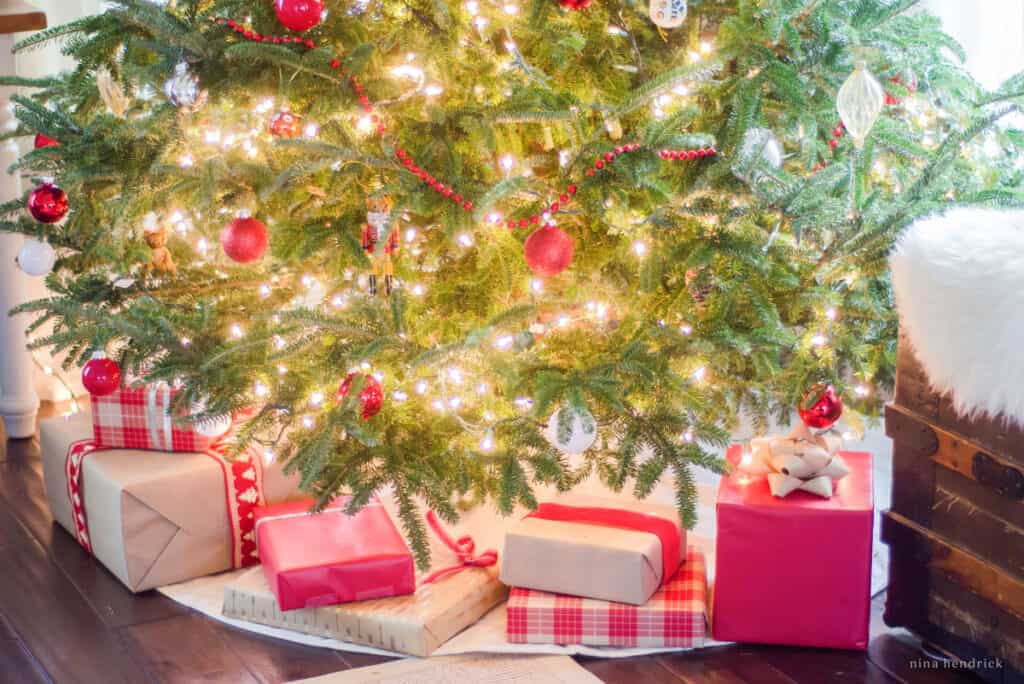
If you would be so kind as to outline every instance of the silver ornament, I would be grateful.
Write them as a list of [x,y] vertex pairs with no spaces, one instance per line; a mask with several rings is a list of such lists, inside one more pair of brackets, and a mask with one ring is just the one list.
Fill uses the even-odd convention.
[[[192,428],[196,433],[209,438],[217,438],[223,435],[231,428],[233,423],[230,415],[206,418],[200,421],[193,423]],[[191,412],[193,415],[203,413],[206,409],[206,402],[201,399],[192,403]]]
[[649,0],[649,16],[653,23],[659,27],[669,29],[678,27],[683,23],[687,15],[688,5],[686,0]]
[[51,272],[56,260],[56,254],[54,248],[47,242],[34,239],[27,239],[17,254],[16,261],[22,271],[31,276],[45,276]]
[[764,174],[755,170],[750,174],[751,161],[753,157],[760,161],[752,161],[753,166],[765,165],[774,169],[781,168],[783,160],[783,149],[771,130],[761,127],[755,127],[747,130],[744,134],[740,149],[740,169],[734,169],[734,173],[740,178],[749,182],[759,180]]
[[193,110],[200,106],[205,98],[205,91],[200,90],[198,77],[190,71],[187,62],[180,62],[176,67],[174,75],[164,83],[164,93],[171,104],[182,109]]
[[[580,454],[590,448],[596,440],[597,436],[596,422],[592,414],[585,409],[575,409],[571,407],[563,407],[553,413],[547,424],[546,435],[550,443],[563,453],[568,454]],[[560,430],[560,425],[563,421],[567,421],[568,430]]]
[[843,84],[837,96],[837,109],[841,120],[852,137],[857,148],[862,147],[868,134],[882,112],[885,101],[885,92],[882,86],[866,67],[865,62],[858,62],[854,71]]

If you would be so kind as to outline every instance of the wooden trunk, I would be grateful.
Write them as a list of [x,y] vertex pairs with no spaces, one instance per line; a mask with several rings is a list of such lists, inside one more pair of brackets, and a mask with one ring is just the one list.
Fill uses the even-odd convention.
[[890,582],[884,618],[888,625],[905,627],[943,649],[975,665],[974,671],[989,683],[1024,683],[1024,428],[988,418],[965,418],[954,411],[950,398],[932,391],[925,372],[902,337],[899,345],[895,402],[886,408],[886,432],[893,440],[893,479],[892,508],[883,515],[882,538],[891,548]]

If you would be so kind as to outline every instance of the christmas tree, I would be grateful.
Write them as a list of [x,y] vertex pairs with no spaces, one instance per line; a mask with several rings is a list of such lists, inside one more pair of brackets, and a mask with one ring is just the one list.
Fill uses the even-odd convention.
[[567,490],[590,473],[644,497],[662,477],[672,478],[684,520],[694,522],[693,466],[722,469],[718,455],[742,411],[762,430],[773,416],[784,420],[812,386],[831,382],[845,401],[847,419],[876,413],[893,376],[896,325],[884,263],[896,234],[913,220],[953,205],[1020,205],[1020,171],[1011,165],[1024,133],[994,125],[1022,102],[1024,76],[987,93],[960,67],[961,50],[913,0],[698,0],[593,0],[352,0],[114,0],[107,12],[32,35],[18,49],[58,40],[78,64],[72,72],[41,80],[3,79],[32,89],[17,100],[18,136],[38,135],[16,168],[32,178],[32,195],[4,205],[2,229],[31,235],[21,267],[48,274],[51,297],[19,308],[37,316],[31,346],[67,353],[67,367],[83,366],[100,349],[134,382],[168,382],[182,389],[174,400],[197,421],[246,415],[235,449],[254,447],[294,468],[322,503],[344,491],[357,509],[381,488],[392,488],[420,562],[427,560],[417,498],[451,521],[461,505],[493,501],[501,511],[533,506],[538,482]]

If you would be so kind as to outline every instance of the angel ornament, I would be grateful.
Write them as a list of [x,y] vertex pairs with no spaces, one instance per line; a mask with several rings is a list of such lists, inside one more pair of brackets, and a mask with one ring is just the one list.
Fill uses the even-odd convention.
[[744,455],[739,467],[744,472],[766,476],[771,492],[774,496],[782,498],[797,490],[801,490],[828,499],[833,495],[834,483],[849,474],[849,470],[838,452],[841,442],[840,438],[833,434],[814,434],[806,425],[799,425],[787,436],[775,435],[763,438],[756,438],[751,441],[751,452]]
[[383,277],[384,295],[390,296],[393,288],[394,274],[394,266],[391,255],[399,248],[397,228],[392,226],[391,219],[393,201],[389,195],[367,196],[367,221],[362,227],[362,247],[370,261],[372,270],[369,279],[369,291],[371,296],[378,294],[378,282]]

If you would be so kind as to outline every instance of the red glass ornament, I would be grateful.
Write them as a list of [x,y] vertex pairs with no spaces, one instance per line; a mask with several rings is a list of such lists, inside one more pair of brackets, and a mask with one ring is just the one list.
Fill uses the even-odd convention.
[[798,411],[801,419],[809,428],[824,429],[830,428],[842,415],[843,403],[833,386],[819,383],[811,387],[802,399]]
[[591,4],[592,0],[559,0],[559,3],[563,8],[571,10],[582,10]]
[[[363,420],[368,420],[377,414],[382,408],[384,397],[383,388],[373,375],[363,374],[363,388],[359,395],[359,400],[361,407],[361,416]],[[339,387],[335,399],[340,403],[349,393],[352,384],[358,373],[353,372],[348,375]]]
[[323,0],[275,0],[274,6],[276,15],[281,24],[291,31],[306,31],[320,22],[324,7]]
[[269,124],[269,130],[272,135],[282,138],[293,138],[299,135],[301,131],[301,118],[286,109],[283,109],[275,114],[272,118]]
[[534,231],[527,239],[524,244],[524,255],[529,268],[535,273],[542,276],[554,276],[560,273],[568,267],[572,260],[574,249],[573,240],[568,234],[556,227],[549,224]]
[[27,206],[32,216],[40,222],[50,224],[60,221],[68,213],[68,200],[65,192],[51,182],[45,182],[30,193]]
[[60,146],[60,142],[41,133],[37,133],[34,140],[34,148],[38,149],[51,146]]
[[103,352],[95,352],[92,357],[83,368],[81,378],[84,387],[91,395],[102,396],[110,394],[119,388],[121,381],[121,370],[118,364],[111,359],[107,358]]
[[220,236],[221,245],[225,254],[233,260],[240,263],[248,263],[261,259],[266,251],[268,244],[268,234],[266,226],[260,221],[246,214],[242,214],[223,229]]

